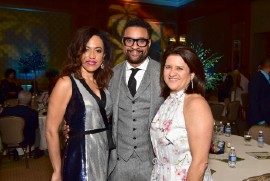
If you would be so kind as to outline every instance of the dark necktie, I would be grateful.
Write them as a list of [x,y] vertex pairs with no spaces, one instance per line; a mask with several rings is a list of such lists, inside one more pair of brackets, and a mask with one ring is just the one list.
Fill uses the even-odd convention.
[[132,72],[129,78],[128,85],[128,87],[132,96],[134,96],[136,93],[136,80],[134,76],[135,76],[135,74],[141,69],[134,68],[130,69],[132,70]]

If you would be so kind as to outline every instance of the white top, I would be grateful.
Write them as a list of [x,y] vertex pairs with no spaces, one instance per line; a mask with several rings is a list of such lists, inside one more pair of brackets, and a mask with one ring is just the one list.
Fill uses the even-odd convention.
[[[151,124],[150,131],[151,139],[153,147],[154,152],[157,157],[153,160],[154,166],[151,178],[152,181],[178,181],[185,180],[187,176],[188,170],[192,161],[192,157],[190,149],[183,111],[185,92],[181,91],[176,94],[170,94],[170,95],[161,106],[153,120]],[[206,169],[204,177],[204,181],[208,181],[212,180],[210,170]]]

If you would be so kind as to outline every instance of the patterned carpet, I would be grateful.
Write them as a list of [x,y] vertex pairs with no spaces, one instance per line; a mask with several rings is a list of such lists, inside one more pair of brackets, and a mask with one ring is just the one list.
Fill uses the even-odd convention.
[[49,157],[47,155],[43,155],[43,156],[37,159],[30,158],[29,161],[29,169],[26,168],[24,158],[20,157],[21,158],[17,161],[10,160],[6,157],[3,158],[0,164],[0,180],[3,181],[49,181],[51,177],[52,172],[52,168]]

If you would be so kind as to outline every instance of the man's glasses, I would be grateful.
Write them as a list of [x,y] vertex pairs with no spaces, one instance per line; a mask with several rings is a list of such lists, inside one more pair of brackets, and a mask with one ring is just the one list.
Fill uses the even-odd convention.
[[123,40],[123,44],[126,46],[130,47],[134,45],[134,42],[138,43],[137,44],[137,46],[142,47],[146,47],[149,43],[149,39],[139,38],[140,39],[135,39],[127,37],[124,37]]

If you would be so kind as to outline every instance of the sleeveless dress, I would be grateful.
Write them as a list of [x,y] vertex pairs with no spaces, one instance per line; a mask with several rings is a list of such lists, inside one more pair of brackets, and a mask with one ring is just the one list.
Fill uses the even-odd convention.
[[[70,77],[72,82],[72,95],[65,112],[64,118],[70,128],[69,139],[65,145],[62,161],[62,177],[63,181],[106,181],[107,179],[108,162],[109,152],[106,131],[99,132],[94,134],[86,134],[85,131],[105,128],[104,122],[97,103],[93,96],[89,93],[79,80],[74,78],[72,74]],[[112,102],[108,91],[104,90],[105,94],[103,93],[102,101],[106,100],[105,106],[106,114],[110,116],[112,109]]]
[[[154,166],[151,177],[151,181],[185,181],[187,176],[188,170],[191,164],[192,158],[188,141],[187,132],[183,112],[184,98],[185,94],[182,90],[176,94],[170,94],[170,95],[161,106],[153,120],[151,124],[150,131],[151,139],[153,146],[154,151],[156,158],[153,159]],[[211,173],[208,167],[204,176],[204,181],[211,181]]]

